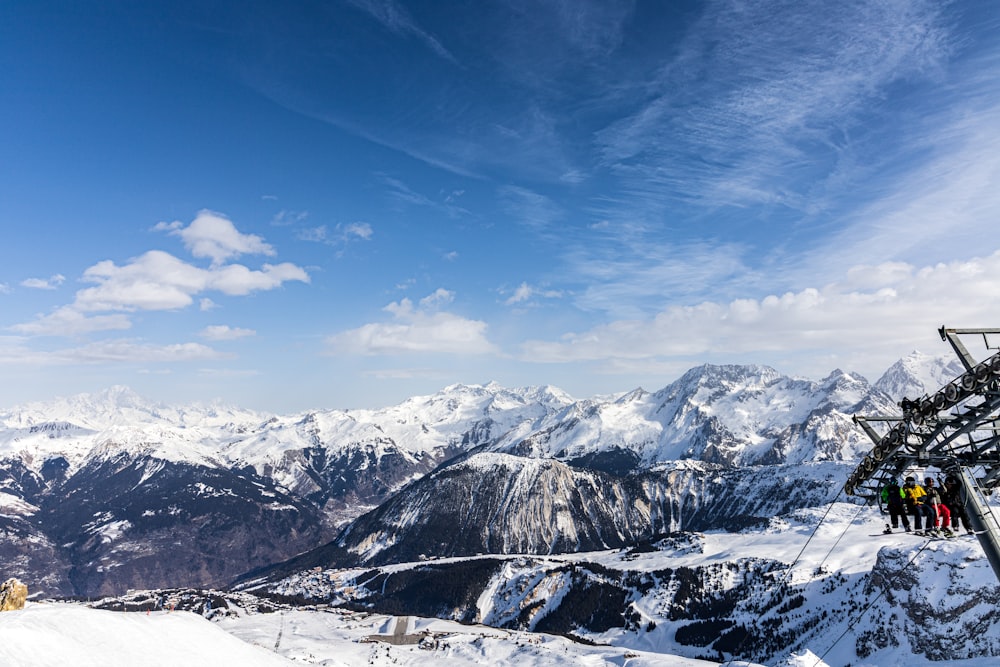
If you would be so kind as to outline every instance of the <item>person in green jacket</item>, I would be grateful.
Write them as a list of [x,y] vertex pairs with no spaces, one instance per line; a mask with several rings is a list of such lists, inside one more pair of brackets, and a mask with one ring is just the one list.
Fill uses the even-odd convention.
[[884,486],[881,492],[882,501],[888,508],[891,521],[891,528],[887,525],[884,532],[891,533],[893,529],[898,529],[901,520],[905,532],[910,532],[910,525],[906,513],[904,505],[905,494],[903,490],[899,485],[897,480],[893,478]]

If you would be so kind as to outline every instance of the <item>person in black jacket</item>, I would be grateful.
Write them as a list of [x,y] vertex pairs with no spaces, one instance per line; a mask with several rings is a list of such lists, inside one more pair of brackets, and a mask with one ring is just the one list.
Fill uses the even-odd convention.
[[958,531],[959,521],[968,534],[973,533],[969,520],[961,499],[961,486],[959,481],[955,475],[948,474],[941,485],[940,493],[942,501],[949,509],[951,516],[951,527],[953,531]]

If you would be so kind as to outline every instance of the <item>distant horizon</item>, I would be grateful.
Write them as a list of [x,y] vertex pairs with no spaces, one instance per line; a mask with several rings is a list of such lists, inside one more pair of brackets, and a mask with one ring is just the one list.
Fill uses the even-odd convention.
[[383,406],[448,385],[492,379],[506,386],[555,385],[574,395],[589,396],[663,384],[699,364],[763,364],[793,376],[816,378],[838,368],[871,378],[911,350],[948,354],[937,328],[999,326],[984,310],[1000,293],[1000,39],[1000,4],[983,0],[838,3],[718,0],[668,4],[628,0],[541,1],[522,8],[503,0],[475,3],[351,0],[317,4],[222,0],[214,4],[128,3],[94,9],[19,2],[3,9],[0,43],[5,104],[0,109],[0,406],[121,384],[169,403],[214,400],[290,413],[318,406]]

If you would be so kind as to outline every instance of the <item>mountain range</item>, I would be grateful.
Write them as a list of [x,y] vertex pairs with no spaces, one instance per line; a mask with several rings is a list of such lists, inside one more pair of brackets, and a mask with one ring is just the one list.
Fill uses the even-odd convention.
[[454,386],[380,410],[332,410],[275,416],[219,405],[170,406],[151,403],[123,387],[0,411],[0,558],[8,570],[47,595],[98,596],[166,586],[223,586],[250,572],[271,577],[318,565],[381,565],[427,558],[496,554],[546,554],[623,547],[654,535],[687,530],[735,529],[768,522],[774,516],[834,499],[848,471],[871,444],[851,422],[852,414],[894,413],[898,399],[961,372],[956,363],[915,353],[895,364],[874,384],[855,374],[835,371],[821,381],[791,378],[765,366],[699,366],[660,390],[578,400],[553,387],[509,389],[495,384]]

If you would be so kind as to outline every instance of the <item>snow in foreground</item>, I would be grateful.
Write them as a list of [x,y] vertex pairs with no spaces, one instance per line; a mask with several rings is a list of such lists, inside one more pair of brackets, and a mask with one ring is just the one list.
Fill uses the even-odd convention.
[[185,612],[141,614],[129,614],[96,610],[73,604],[45,604],[29,603],[24,610],[0,613],[0,665],[7,667],[130,667],[141,665],[240,665],[244,667],[287,667],[293,663],[270,651],[244,642],[197,615]]
[[439,640],[434,649],[362,641],[371,635],[392,633],[395,619],[386,616],[314,611],[293,611],[225,619],[217,624],[189,612],[126,613],[97,610],[70,603],[29,604],[23,611],[0,613],[0,665],[7,667],[120,667],[198,664],[250,667],[285,667],[304,664],[337,667],[370,665],[441,666],[516,664],[520,667],[569,667],[581,664],[596,667],[627,664],[631,667],[702,667],[715,663],[606,647],[590,647],[552,636],[464,626],[447,621],[418,619],[409,621],[408,632],[434,631]]

